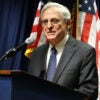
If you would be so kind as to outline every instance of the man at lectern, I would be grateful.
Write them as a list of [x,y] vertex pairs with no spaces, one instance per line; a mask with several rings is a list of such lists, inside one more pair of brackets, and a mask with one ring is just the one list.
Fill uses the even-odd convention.
[[53,82],[62,86],[67,87],[80,92],[86,95],[86,96],[85,100],[96,100],[96,99],[98,95],[98,78],[96,66],[96,58],[95,49],[89,45],[77,40],[76,40],[70,35],[69,30],[71,22],[71,15],[68,9],[62,5],[54,2],[48,2],[43,8],[41,12],[41,23],[43,31],[48,41],[48,43],[36,48],[32,54],[28,71],[33,75],[47,80]]

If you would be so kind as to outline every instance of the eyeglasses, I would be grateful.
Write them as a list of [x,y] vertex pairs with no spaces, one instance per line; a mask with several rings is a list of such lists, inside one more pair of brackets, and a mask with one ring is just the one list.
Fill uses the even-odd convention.
[[[50,23],[53,25],[55,25],[59,23],[61,19],[58,19],[54,18],[50,20]],[[41,20],[41,24],[42,26],[46,26],[48,24],[48,20],[46,18],[45,20]]]

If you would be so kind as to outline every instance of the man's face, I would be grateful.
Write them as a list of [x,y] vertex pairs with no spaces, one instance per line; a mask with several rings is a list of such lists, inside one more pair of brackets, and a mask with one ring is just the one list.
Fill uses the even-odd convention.
[[61,41],[65,36],[67,32],[66,30],[67,28],[66,22],[64,22],[64,18],[63,20],[61,16],[57,11],[53,6],[53,8],[49,8],[46,10],[44,12],[41,20],[43,32],[44,32],[49,42],[53,45],[55,45]]

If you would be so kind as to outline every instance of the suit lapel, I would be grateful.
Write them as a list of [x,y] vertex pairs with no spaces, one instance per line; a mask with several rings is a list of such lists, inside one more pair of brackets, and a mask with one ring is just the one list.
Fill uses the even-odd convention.
[[[45,79],[46,77],[46,65],[47,53],[48,48],[49,44],[45,44],[45,47],[41,50],[43,50],[42,56],[41,59],[42,57],[41,62],[42,64],[40,65],[42,65],[40,70],[40,74],[42,77],[43,78]],[[42,72],[42,75],[41,74]]]
[[57,81],[59,78],[65,67],[73,55],[75,51],[75,46],[73,44],[75,43],[71,41],[74,39],[71,38],[66,44],[63,52],[59,63],[53,80],[54,82],[58,82]]

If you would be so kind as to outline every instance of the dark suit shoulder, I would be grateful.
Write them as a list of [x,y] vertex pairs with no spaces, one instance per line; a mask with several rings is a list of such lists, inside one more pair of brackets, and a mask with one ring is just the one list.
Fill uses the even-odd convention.
[[88,44],[79,40],[77,40],[72,37],[71,38],[70,36],[69,41],[72,46],[76,46],[76,48],[85,52],[88,51],[92,50],[95,51],[95,48]]
[[38,53],[39,54],[41,52],[47,51],[48,48],[48,44],[44,44],[36,48],[33,52],[34,53]]

